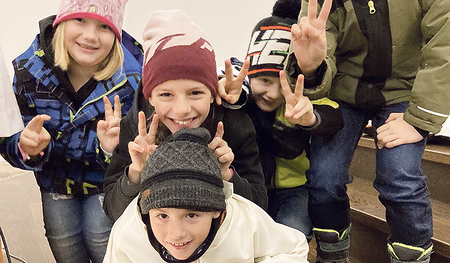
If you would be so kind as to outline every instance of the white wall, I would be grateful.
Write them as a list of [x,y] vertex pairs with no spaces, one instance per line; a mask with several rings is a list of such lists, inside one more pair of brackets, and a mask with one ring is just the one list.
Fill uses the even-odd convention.
[[[142,43],[142,31],[150,13],[156,10],[165,9],[181,9],[199,26],[205,31],[215,50],[218,65],[223,65],[223,60],[233,55],[243,60],[245,56],[252,29],[258,21],[265,17],[270,16],[275,0],[225,0],[221,1],[213,0],[128,0],[125,13],[123,28]],[[0,0],[7,4],[0,8],[0,42],[11,79],[13,72],[10,61],[26,50],[38,32],[38,21],[45,17],[56,13],[61,0],[20,0],[14,1]]]

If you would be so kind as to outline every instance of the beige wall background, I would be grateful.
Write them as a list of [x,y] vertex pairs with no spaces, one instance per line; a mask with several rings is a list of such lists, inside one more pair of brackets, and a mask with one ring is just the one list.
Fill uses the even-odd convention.
[[[244,59],[252,30],[258,21],[265,17],[270,16],[275,0],[225,0],[221,1],[213,0],[128,0],[126,7],[123,28],[142,43],[142,31],[150,13],[156,10],[167,9],[180,9],[185,13],[200,27],[205,31],[215,50],[218,65],[223,65],[223,61],[231,56]],[[13,74],[11,61],[27,49],[38,32],[38,21],[45,17],[56,13],[61,0],[20,0],[14,1],[0,0],[3,4],[0,10],[0,42],[11,79]]]

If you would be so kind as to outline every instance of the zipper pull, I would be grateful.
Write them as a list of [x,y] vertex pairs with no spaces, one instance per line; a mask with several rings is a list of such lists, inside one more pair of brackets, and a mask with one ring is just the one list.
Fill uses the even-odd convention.
[[370,14],[374,14],[376,11],[374,4],[375,3],[371,0],[368,1],[369,12]]

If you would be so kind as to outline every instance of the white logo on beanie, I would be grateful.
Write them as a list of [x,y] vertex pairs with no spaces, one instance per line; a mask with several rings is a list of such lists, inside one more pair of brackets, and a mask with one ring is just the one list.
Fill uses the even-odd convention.
[[252,37],[249,48],[248,56],[253,58],[251,60],[251,65],[272,64],[283,64],[284,61],[287,55],[287,52],[289,48],[289,42],[291,38],[291,32],[283,30],[275,30],[272,29],[268,30],[255,31]]
[[[213,52],[213,48],[212,47],[206,40],[201,37],[195,35],[185,34],[176,34],[178,35],[173,35],[165,37],[156,42],[151,48],[149,48],[146,58],[145,64],[147,63],[149,59],[153,56],[154,52],[159,49],[164,50],[172,47],[181,46],[190,46],[196,42],[200,39],[203,39],[204,41],[203,45],[199,48],[204,49],[205,49],[211,52]],[[160,47],[164,42],[164,46]]]
[[212,47],[209,43],[205,41],[205,43],[199,48],[204,49],[206,49],[211,52],[213,52],[213,48]]
[[211,91],[213,97],[217,94],[218,82],[214,49],[207,40],[205,33],[196,25],[183,13],[179,10],[159,10],[151,14],[144,29],[143,36],[144,41],[143,45],[145,53],[144,58],[145,62],[143,68],[142,75],[143,95],[147,100],[150,96],[152,91],[156,86],[169,80],[182,79],[187,79],[197,81],[206,85]]

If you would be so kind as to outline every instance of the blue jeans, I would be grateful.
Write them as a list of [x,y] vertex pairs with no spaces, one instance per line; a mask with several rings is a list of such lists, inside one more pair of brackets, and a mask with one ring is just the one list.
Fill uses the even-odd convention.
[[104,194],[100,194],[83,197],[76,197],[46,192],[41,192],[45,228],[47,238],[54,256],[58,263],[64,263],[68,262],[73,263],[99,263],[103,261],[106,250],[112,223],[105,214],[102,207]]
[[[307,172],[309,199],[309,213],[314,226],[318,228],[340,230],[347,228],[350,223],[349,208],[349,201],[346,191],[346,183],[348,179],[348,172],[354,152],[368,120],[372,120],[372,125],[376,128],[384,124],[390,113],[401,113],[405,111],[409,103],[404,102],[388,106],[375,113],[370,113],[359,109],[345,103],[339,103],[345,125],[335,136],[326,138],[313,136],[311,146],[311,169]],[[386,148],[376,149],[376,178],[373,184],[379,193],[379,198],[386,209],[386,219],[391,233],[388,242],[397,242],[418,247],[428,248],[433,233],[432,224],[432,213],[428,189],[425,181],[426,177],[422,174],[421,165],[422,156],[426,143],[426,138],[416,143],[401,145],[390,149]]]
[[308,193],[305,186],[298,186],[300,187],[281,189],[268,189],[268,198],[269,202],[268,207],[268,213],[275,221],[282,224],[296,229],[305,234],[308,239],[312,239],[312,225],[308,213]]

